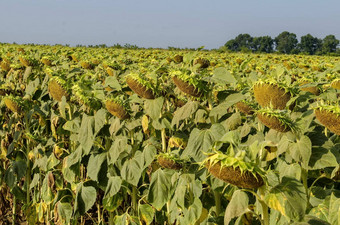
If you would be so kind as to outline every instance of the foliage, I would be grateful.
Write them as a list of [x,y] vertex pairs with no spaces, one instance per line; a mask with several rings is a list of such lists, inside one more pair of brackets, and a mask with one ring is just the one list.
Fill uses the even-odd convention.
[[[340,73],[339,57],[265,54],[249,54],[206,51],[200,48],[195,51],[172,49],[138,49],[134,46],[108,48],[104,46],[80,47],[0,44],[0,128],[0,223],[17,224],[160,224],[338,224],[340,201],[339,185],[340,141],[338,130],[339,98],[338,80]],[[272,41],[269,37],[253,38],[248,35],[240,35],[237,40],[243,43],[238,50],[245,48],[257,51],[271,51]],[[268,93],[278,89],[274,102],[283,101],[282,107],[277,107]],[[239,102],[251,107],[251,114],[242,114]],[[278,132],[268,119],[276,119],[284,132]],[[198,97],[185,92],[183,86],[200,91]],[[266,87],[270,91],[258,94],[254,87]],[[305,90],[315,86],[319,91],[317,96]],[[268,97],[266,105],[261,103],[259,96]]]

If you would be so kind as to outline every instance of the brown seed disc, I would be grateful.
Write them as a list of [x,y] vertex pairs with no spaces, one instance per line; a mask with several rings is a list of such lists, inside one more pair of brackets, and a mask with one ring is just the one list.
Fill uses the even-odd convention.
[[172,78],[176,86],[183,92],[192,96],[197,97],[201,97],[202,93],[197,90],[194,86],[184,81],[183,81],[175,76],[172,77]]
[[257,102],[263,107],[269,107],[271,104],[274,109],[281,109],[281,110],[285,108],[287,103],[290,99],[290,97],[291,97],[289,93],[286,93],[284,89],[277,86],[278,85],[263,83],[259,83],[254,86],[254,95]]
[[122,105],[115,103],[117,102],[109,101],[110,100],[106,101],[106,107],[109,112],[113,115],[117,117],[122,120],[130,118],[129,117],[129,115]]
[[183,62],[183,56],[179,55],[176,55],[174,58],[174,62],[179,63]]
[[63,96],[67,97],[67,93],[65,89],[55,80],[51,80],[48,85],[48,90],[53,99],[57,100],[57,101],[61,102]]
[[243,102],[239,102],[235,104],[237,105],[236,106],[239,111],[246,115],[252,115],[254,112],[252,107],[251,107],[247,104]]
[[194,61],[194,65],[199,64],[200,64],[200,68],[203,68],[201,69],[209,67],[210,64],[209,60],[200,58],[199,58]]
[[154,99],[155,97],[151,90],[146,88],[146,87],[139,83],[134,79],[130,77],[129,76],[126,80],[126,82],[130,88],[132,90],[138,95],[141,97],[148,99]]
[[159,165],[163,168],[166,168],[176,170],[180,170],[182,167],[182,165],[178,163],[171,159],[165,157],[159,156],[157,160]]
[[257,114],[258,119],[266,126],[271,129],[273,129],[280,132],[286,132],[290,131],[290,128],[285,126],[286,125],[282,124],[276,117],[258,113],[260,114]]
[[317,119],[319,120],[322,125],[323,125],[335,134],[340,135],[340,116],[326,110],[322,110],[318,109],[314,111]]
[[257,188],[263,185],[264,183],[262,177],[258,174],[255,175],[248,171],[244,171],[243,174],[237,166],[236,168],[230,167],[225,167],[221,168],[221,166],[220,162],[217,163],[213,165],[209,164],[205,164],[208,170],[211,174],[219,179],[223,180],[224,182],[229,183],[241,188],[251,188],[249,189]]

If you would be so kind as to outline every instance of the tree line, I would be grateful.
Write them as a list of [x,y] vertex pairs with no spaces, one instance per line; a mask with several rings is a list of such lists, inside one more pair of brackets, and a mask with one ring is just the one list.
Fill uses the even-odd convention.
[[285,31],[274,38],[267,36],[253,37],[248,34],[240,34],[236,37],[226,42],[224,46],[221,49],[227,50],[235,52],[250,52],[267,53],[271,53],[276,52],[286,54],[298,54],[321,55],[340,55],[339,40],[333,35],[328,35],[322,39],[315,37],[310,34],[305,35],[301,37],[300,42],[298,40],[296,34]]

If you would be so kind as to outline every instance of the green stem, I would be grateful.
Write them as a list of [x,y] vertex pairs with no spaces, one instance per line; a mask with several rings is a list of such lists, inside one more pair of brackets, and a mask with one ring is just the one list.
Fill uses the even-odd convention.
[[221,212],[221,194],[219,192],[215,191],[214,192],[214,196],[216,211],[216,215],[219,216]]
[[97,211],[98,221],[98,225],[100,223],[102,219],[101,216],[100,208],[100,204],[97,203]]
[[310,196],[308,186],[307,180],[308,176],[308,170],[307,170],[303,168],[302,169],[301,174],[301,178],[306,192],[307,198],[307,203],[309,206],[309,202]]
[[134,212],[134,216],[135,214],[137,217],[138,211],[137,196],[137,188],[136,186],[132,186],[132,197],[131,195],[132,201],[132,208]]
[[167,216],[168,224],[171,224],[171,218],[170,213],[171,215],[170,208],[170,199],[167,203]]
[[264,202],[265,194],[265,189],[266,189],[265,185],[259,188],[260,196],[261,200],[260,198],[259,201],[262,207],[262,215],[263,225],[269,225],[269,218],[268,207],[266,203]]
[[26,162],[27,166],[26,175],[26,201],[27,207],[29,207],[30,199],[30,190],[31,174],[30,162],[29,158],[30,144],[28,140],[28,143],[26,153],[26,159],[27,157]]
[[114,225],[114,215],[115,217],[114,212],[109,212],[109,222],[108,220],[109,224],[110,225]]
[[15,225],[16,223],[16,217],[17,209],[16,202],[16,198],[13,194],[13,205],[12,218],[13,222],[12,220],[12,225]]
[[166,142],[166,132],[165,128],[162,128],[161,132],[162,144],[162,152],[165,153],[167,149]]

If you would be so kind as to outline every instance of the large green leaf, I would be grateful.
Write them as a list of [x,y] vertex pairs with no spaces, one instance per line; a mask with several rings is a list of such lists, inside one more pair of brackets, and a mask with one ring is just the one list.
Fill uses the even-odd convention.
[[121,154],[124,152],[129,152],[131,148],[128,144],[127,142],[127,138],[123,136],[117,136],[119,137],[115,137],[114,142],[111,147],[109,151],[109,156],[108,163],[111,164],[117,163],[116,162],[120,155]]
[[87,174],[89,178],[95,181],[99,182],[100,173],[99,175],[99,173],[103,166],[104,167],[108,165],[106,165],[107,153],[105,153],[107,152],[96,155],[91,155],[88,162],[87,170]]
[[165,203],[169,200],[171,192],[171,180],[172,172],[168,170],[163,170],[159,169],[153,173],[151,179],[150,185],[149,187],[148,200],[157,210],[161,210]]
[[78,117],[74,118],[73,120],[69,121],[68,121],[63,125],[63,129],[66,130],[67,130],[74,133],[79,133],[80,125],[80,118]]
[[240,93],[236,93],[234,94],[230,94],[222,103],[215,107],[211,110],[209,115],[210,117],[214,116],[213,117],[217,116],[217,118],[219,118],[228,113],[228,108],[232,106],[240,101],[244,100],[247,97]]
[[233,194],[233,195],[226,209],[224,217],[224,224],[227,225],[228,225],[233,218],[238,217],[242,215],[248,211],[248,207],[249,201],[248,195],[244,192],[240,190],[236,190]]
[[105,83],[105,87],[109,86],[110,87],[116,91],[120,91],[122,89],[120,83],[119,85],[119,81],[115,78],[117,77],[112,76],[108,76],[107,78],[106,76]]
[[106,118],[107,111],[103,109],[101,109],[97,111],[94,116],[94,135],[97,135],[101,128],[104,126]]
[[328,167],[335,167],[339,164],[338,163],[336,156],[332,153],[331,148],[332,150],[332,143],[331,145],[329,141],[322,146],[317,146],[312,148],[312,153],[309,164],[310,169],[316,170],[317,169],[322,169]]
[[113,196],[120,190],[122,182],[121,178],[118,176],[112,176],[114,177],[109,177],[109,179],[108,184],[106,188],[104,197],[111,197]]
[[237,82],[237,81],[227,68],[221,67],[214,69],[213,76],[211,77],[211,81],[217,84],[221,84],[223,85]]
[[92,186],[82,182],[78,184],[76,190],[76,198],[74,206],[74,214],[77,215],[82,215],[86,213],[93,205],[95,202],[97,195],[95,187]]
[[93,145],[94,140],[95,136],[94,131],[94,127],[95,121],[93,117],[92,116],[88,116],[85,114],[83,114],[80,130],[78,137],[78,142],[79,140],[80,145],[83,149],[85,155],[89,154],[90,151]]
[[155,99],[146,99],[144,103],[144,107],[146,114],[150,116],[153,120],[157,120],[160,118],[163,106],[164,100],[163,96]]
[[307,197],[304,186],[297,180],[293,178],[287,177],[283,177],[280,184],[270,189],[269,193],[265,196],[265,200],[269,207],[278,211],[289,219],[296,221],[300,221],[304,218],[306,210],[307,204]]
[[147,225],[151,224],[153,220],[155,213],[153,207],[147,204],[140,204],[138,207],[139,214],[140,220],[144,222]]
[[310,140],[307,136],[302,136],[301,138],[296,141],[296,143],[291,143],[289,151],[291,156],[295,161],[300,162],[301,162],[301,164],[304,169],[308,169],[308,164],[311,156],[312,148],[312,144]]
[[332,193],[330,197],[329,212],[328,220],[332,225],[335,224],[339,225],[340,223],[340,198],[338,198]]
[[195,198],[192,204],[188,207],[183,209],[183,217],[180,217],[180,224],[195,224],[195,222],[199,219],[202,212],[202,203],[199,198]]
[[135,186],[137,186],[138,183],[143,171],[144,161],[143,156],[142,158],[142,153],[141,151],[137,151],[132,159],[127,160],[123,165],[121,172],[122,179],[126,180],[129,183]]
[[307,215],[306,216],[304,219],[304,222],[296,222],[291,225],[331,225],[331,224],[319,218],[313,216]]
[[180,121],[188,118],[194,114],[198,109],[200,105],[199,104],[198,102],[192,101],[188,101],[185,105],[178,109],[174,112],[174,116],[171,123],[172,126],[178,126]]
[[203,160],[206,156],[205,157],[204,152],[207,152],[215,141],[219,140],[225,132],[225,130],[223,126],[219,124],[213,124],[210,129],[198,130],[200,129],[195,128],[191,133],[189,138],[187,147],[186,147],[181,156],[182,158],[191,157],[198,162]]
[[59,222],[60,221],[63,224],[68,224],[70,222],[72,215],[72,207],[70,203],[66,203],[58,202],[56,205],[58,214],[60,218]]

